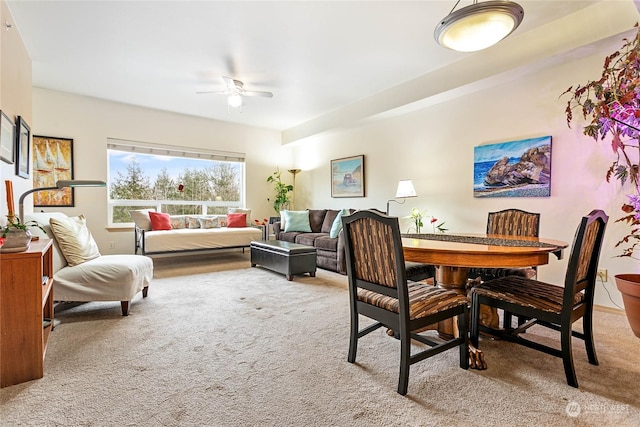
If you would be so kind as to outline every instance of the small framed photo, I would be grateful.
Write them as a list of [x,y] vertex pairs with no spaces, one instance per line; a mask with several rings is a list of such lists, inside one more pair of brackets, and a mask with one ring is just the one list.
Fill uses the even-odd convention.
[[346,158],[331,160],[331,197],[337,198],[356,197],[365,197],[364,154]]
[[31,135],[29,126],[21,116],[18,116],[16,126],[16,155],[17,153],[16,162],[16,175],[23,178],[28,179],[30,176],[29,164],[30,156],[30,139]]
[[4,112],[0,112],[1,119],[0,126],[0,159],[9,164],[13,164],[15,160],[15,141],[14,137],[15,127],[13,123]]

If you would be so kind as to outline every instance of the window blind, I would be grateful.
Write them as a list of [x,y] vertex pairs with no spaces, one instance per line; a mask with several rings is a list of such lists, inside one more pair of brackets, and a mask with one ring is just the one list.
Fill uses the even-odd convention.
[[207,160],[245,162],[245,153],[201,149],[189,147],[175,146],[112,138],[107,138],[107,149],[146,154],[202,159]]

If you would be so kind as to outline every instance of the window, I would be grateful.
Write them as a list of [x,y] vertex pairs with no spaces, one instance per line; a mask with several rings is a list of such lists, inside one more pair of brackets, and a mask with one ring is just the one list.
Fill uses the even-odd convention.
[[245,202],[244,167],[244,154],[204,150],[182,147],[175,147],[114,139],[108,139],[107,149],[108,161],[109,225],[114,226],[131,226],[132,221],[128,211],[134,209],[154,208],[158,211],[174,214],[226,214],[229,207],[243,207]]

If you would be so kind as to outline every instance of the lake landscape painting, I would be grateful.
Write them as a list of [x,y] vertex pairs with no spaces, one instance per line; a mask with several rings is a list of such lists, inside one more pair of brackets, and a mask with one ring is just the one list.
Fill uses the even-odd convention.
[[539,137],[508,142],[478,146],[474,147],[474,197],[549,197],[551,180],[551,136]]

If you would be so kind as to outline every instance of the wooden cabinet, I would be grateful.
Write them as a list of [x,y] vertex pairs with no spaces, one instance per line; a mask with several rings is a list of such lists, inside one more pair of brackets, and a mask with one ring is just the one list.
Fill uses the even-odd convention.
[[31,243],[27,251],[16,253],[0,253],[0,388],[43,377],[44,358],[50,333],[53,329],[54,311],[52,285],[53,280],[52,239],[40,239]]

